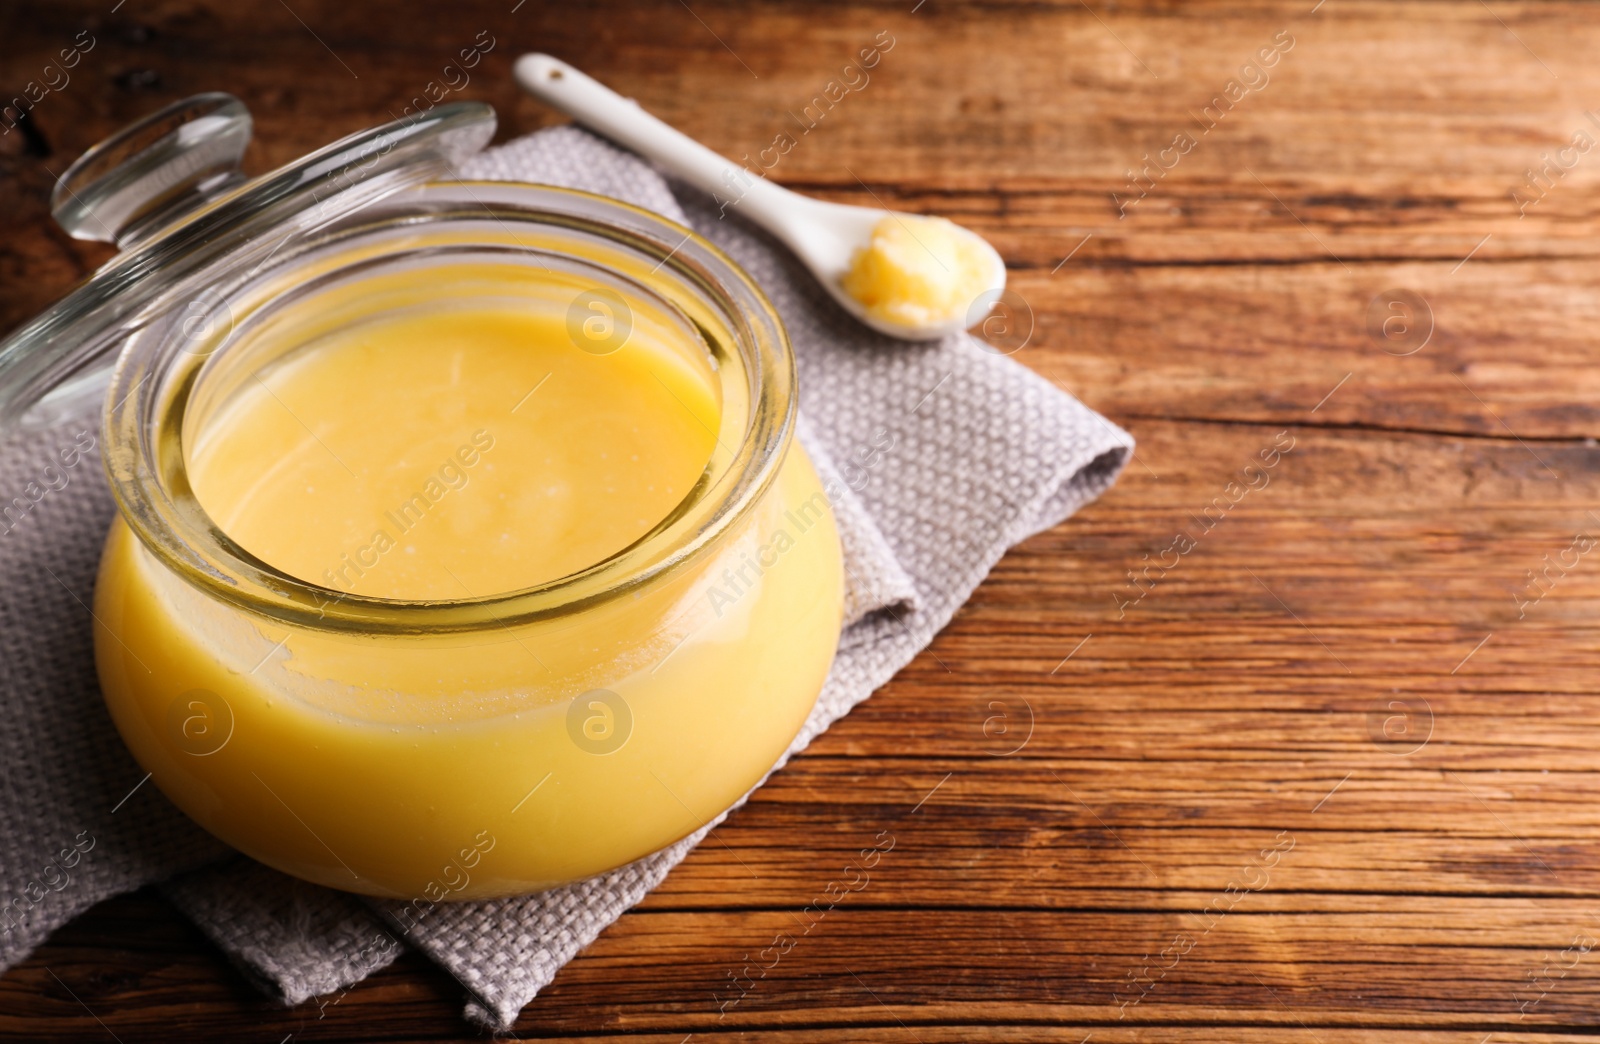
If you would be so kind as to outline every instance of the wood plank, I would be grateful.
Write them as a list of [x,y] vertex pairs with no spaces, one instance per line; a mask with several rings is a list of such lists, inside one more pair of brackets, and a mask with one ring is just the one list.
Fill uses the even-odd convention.
[[[1522,966],[1538,971],[1595,918],[1586,905],[1541,901],[1521,910],[1494,905],[1491,930],[1483,901],[1444,900],[1417,904],[1396,898],[1382,914],[1230,915],[1206,934],[1197,915],[1003,912],[965,913],[839,909],[777,961],[758,952],[776,937],[800,930],[790,914],[694,914],[700,924],[727,927],[743,941],[706,962],[698,943],[673,927],[680,914],[638,917],[629,931],[663,934],[657,980],[668,980],[673,1010],[687,1027],[730,1021],[749,1026],[780,1025],[792,1018],[794,1004],[825,1006],[833,1021],[877,1023],[887,1010],[908,1025],[957,1019],[978,1022],[1024,1013],[1033,1020],[1117,1022],[1119,985],[1177,934],[1190,934],[1196,944],[1135,1007],[1143,1021],[1282,1023],[1506,1028],[1577,1015],[1593,1004],[1595,984],[1581,961],[1523,1013],[1511,994],[1525,983]],[[585,962],[547,993],[529,1028],[559,1031],[565,1027],[565,999],[584,986],[612,998],[598,1014],[617,1029],[645,1029],[663,1017],[658,1000],[636,1009],[617,993],[635,948],[615,963],[609,959],[619,934],[596,943]],[[773,964],[767,975],[735,991],[727,975],[756,960]],[[1338,960],[1308,959],[1338,941]],[[863,934],[879,942],[869,953],[850,940]],[[739,1004],[720,1007],[731,995]]]
[[[1404,1027],[1458,1028],[1523,1041],[1578,1039],[1534,1033],[1543,1021],[1584,1017],[1597,990],[1587,954],[1572,954],[1573,938],[1595,924],[1593,904],[1564,901],[1382,899],[1352,912],[1279,913],[1266,893],[1251,894],[1206,932],[1207,919],[1193,912],[1150,914],[889,911],[840,905],[805,934],[788,911],[632,915],[570,967],[522,1029],[585,1040],[592,1031],[648,1033],[665,1024],[715,1036],[798,1023],[827,1011],[823,1036],[775,1039],[857,1039],[850,1032],[939,1039],[1079,1039],[1084,1033],[1115,1040],[1373,1040]],[[5,978],[0,996],[35,999],[37,1021],[10,1024],[42,1035],[75,1024],[86,1035],[98,1027],[66,990],[115,1028],[130,1033],[182,1026],[186,1040],[223,1039],[228,1024],[208,1016],[205,1001],[244,987],[220,981],[221,968],[191,961],[152,971],[175,929],[142,930],[161,921],[154,900],[134,898],[110,903],[97,937],[70,928],[41,952],[52,972],[30,966]],[[298,1039],[355,1040],[363,1023],[384,1009],[399,1030],[381,1039],[447,1039],[429,1008],[448,993],[421,989],[403,974],[409,960],[323,1010],[277,1011],[244,995],[230,1000],[252,1006],[258,1032],[294,1031]],[[1131,1009],[1170,1036],[1125,1027],[1117,1017],[1128,972],[1144,968],[1145,954],[1184,932],[1196,943]],[[745,981],[736,1005],[728,977],[782,932],[799,933],[765,978]],[[1326,1034],[1333,1020],[1371,1027],[1368,1033]],[[1307,959],[1337,943],[1343,954],[1337,963]],[[879,944],[867,953],[851,941],[868,934]],[[1465,1037],[1443,1033],[1416,1039],[1454,1041]],[[1527,970],[1542,976],[1537,990],[1526,983]]]
[[[1212,764],[1088,761],[1074,763],[1015,759],[978,763],[935,760],[873,764],[873,759],[807,758],[720,830],[720,845],[687,865],[647,901],[655,910],[723,906],[803,908],[834,880],[871,878],[873,904],[925,908],[1120,908],[1140,910],[1196,907],[1247,873],[1261,851],[1286,842],[1296,854],[1269,878],[1308,908],[1325,906],[1324,893],[1591,897],[1597,890],[1592,774],[1463,770],[1419,763],[1403,769],[1353,759],[1336,766],[1270,761]],[[882,872],[849,868],[876,838],[893,841],[896,854]],[[908,811],[938,783],[938,791],[915,813]]]
[[[1599,270],[1591,259],[1485,262],[1475,259],[1453,274],[1447,262],[1374,263],[1345,269],[1335,264],[1281,265],[1215,265],[1126,268],[1076,257],[1055,276],[1044,270],[1019,274],[1013,287],[1035,317],[1035,338],[1015,356],[1066,388],[1077,389],[1114,419],[1140,433],[1141,421],[1162,418],[1288,425],[1345,426],[1521,439],[1561,476],[1593,470],[1592,446],[1581,443],[1599,429],[1593,330],[1600,315]],[[1428,304],[1431,334],[1425,344],[1369,333],[1369,304],[1394,287],[1417,293]],[[1521,350],[1529,330],[1538,330],[1537,344]],[[1402,508],[1406,501],[1392,496],[1386,502]],[[1572,394],[1552,396],[1557,385]]]

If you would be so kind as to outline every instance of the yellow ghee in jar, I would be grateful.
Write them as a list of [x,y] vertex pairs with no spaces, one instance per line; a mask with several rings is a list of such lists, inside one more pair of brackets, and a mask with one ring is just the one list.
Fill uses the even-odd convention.
[[[411,900],[418,918],[437,901],[534,891],[613,868],[700,828],[762,777],[798,730],[824,681],[839,629],[843,582],[837,533],[814,469],[796,442],[754,510],[701,556],[651,582],[547,619],[459,633],[375,634],[286,623],[220,603],[162,565],[119,518],[109,534],[96,591],[97,660],[108,706],[131,750],[170,799],[224,841],[276,868],[336,888]],[[558,312],[494,304],[423,308],[335,328],[238,382],[211,409],[186,448],[188,480],[204,512],[237,544],[279,572],[346,594],[414,602],[454,601],[519,591],[575,574],[643,540],[694,493],[715,453],[727,402],[701,345],[641,313],[631,337],[616,351],[582,351]]]
[[189,479],[205,510],[237,543],[284,572],[339,590],[405,600],[460,599],[528,588],[600,562],[644,535],[690,492],[711,457],[720,412],[711,386],[678,355],[645,344],[603,357],[572,349],[563,328],[510,311],[400,316],[343,331],[260,378],[251,379],[190,454]]

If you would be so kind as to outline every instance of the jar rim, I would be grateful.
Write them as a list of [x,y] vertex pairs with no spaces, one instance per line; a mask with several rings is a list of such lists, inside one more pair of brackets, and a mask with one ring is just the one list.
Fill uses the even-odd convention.
[[200,297],[218,309],[303,263],[320,249],[341,250],[340,239],[377,229],[438,227],[451,219],[540,225],[598,239],[692,289],[701,308],[714,309],[745,370],[749,406],[739,438],[725,440],[730,456],[718,477],[666,527],[660,525],[620,552],[574,573],[519,590],[457,599],[408,600],[360,595],[291,575],[241,548],[204,512],[188,486],[180,420],[206,361],[192,349],[194,291],[167,302],[164,321],[153,321],[129,338],[116,361],[102,416],[104,464],[122,517],[160,564],[202,591],[245,610],[304,628],[374,634],[450,633],[511,626],[567,614],[629,592],[698,558],[749,513],[771,483],[794,435],[797,400],[794,358],[781,319],[765,294],[733,259],[690,228],[633,204],[575,189],[512,181],[436,181],[394,194],[280,252],[270,267],[218,269]]

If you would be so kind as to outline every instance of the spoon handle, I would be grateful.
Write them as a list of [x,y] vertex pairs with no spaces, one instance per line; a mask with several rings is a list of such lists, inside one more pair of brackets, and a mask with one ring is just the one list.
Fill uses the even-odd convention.
[[620,95],[574,67],[547,54],[529,52],[515,61],[514,77],[527,92],[614,141],[657,163],[670,173],[710,195],[721,204],[737,203],[740,214],[787,240],[791,217],[809,201],[761,177],[753,174],[646,112],[635,102]]

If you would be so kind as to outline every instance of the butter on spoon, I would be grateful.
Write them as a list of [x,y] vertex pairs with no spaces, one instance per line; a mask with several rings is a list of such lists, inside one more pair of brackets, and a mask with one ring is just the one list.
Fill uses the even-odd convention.
[[526,91],[703,191],[724,199],[734,196],[736,211],[783,242],[809,269],[834,299],[863,323],[889,336],[909,340],[934,340],[968,328],[983,319],[1004,289],[1007,271],[997,251],[979,235],[946,220],[816,200],[791,191],[747,171],[676,130],[577,69],[547,54],[524,54],[515,64],[515,78]]

